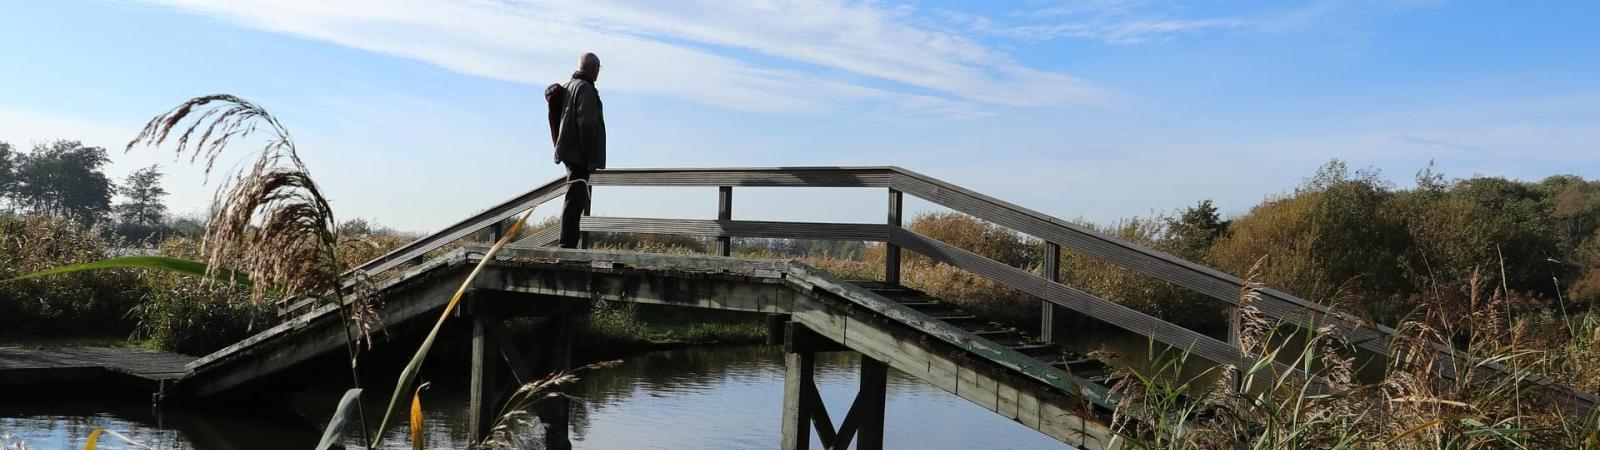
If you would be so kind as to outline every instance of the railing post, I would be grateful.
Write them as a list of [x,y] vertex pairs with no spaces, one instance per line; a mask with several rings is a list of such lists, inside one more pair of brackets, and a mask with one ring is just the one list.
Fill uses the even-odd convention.
[[489,238],[489,243],[498,242],[503,236],[505,225],[504,221],[497,221],[487,227],[490,235]]
[[[1242,324],[1241,310],[1238,306],[1230,305],[1227,309],[1228,320],[1226,342],[1236,350],[1240,349],[1240,336]],[[1244,385],[1244,376],[1242,371],[1246,369],[1241,367],[1228,374],[1231,378],[1228,386],[1236,392],[1242,392]]]
[[[884,280],[887,284],[894,285],[900,284],[900,276],[901,262],[899,246],[889,242],[885,242],[885,276]],[[902,227],[902,204],[903,196],[902,192],[891,188],[888,192],[888,201],[887,224],[893,227]]]
[[[1047,241],[1044,257],[1043,276],[1049,281],[1053,283],[1060,281],[1059,266],[1061,248],[1059,244]],[[1049,301],[1041,299],[1042,304],[1040,328],[1040,338],[1042,342],[1048,343],[1053,342],[1053,332],[1055,328],[1055,304]]]
[[[592,206],[594,202],[593,191],[591,183],[586,182],[582,183],[588,194],[588,201],[583,210],[582,217],[587,217],[591,216]],[[587,249],[591,247],[591,239],[592,233],[588,232],[580,232],[579,249]]]
[[[732,198],[733,193],[732,186],[720,186],[718,198],[718,221],[728,221],[732,220],[731,216]],[[725,235],[716,237],[716,254],[720,256],[731,256],[731,236]]]

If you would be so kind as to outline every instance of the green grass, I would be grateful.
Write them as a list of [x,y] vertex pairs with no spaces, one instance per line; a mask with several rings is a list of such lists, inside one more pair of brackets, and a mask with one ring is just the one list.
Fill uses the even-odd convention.
[[611,353],[671,345],[761,343],[766,339],[765,315],[760,314],[615,302],[602,302],[596,306],[582,334],[580,341],[586,350],[602,353]]

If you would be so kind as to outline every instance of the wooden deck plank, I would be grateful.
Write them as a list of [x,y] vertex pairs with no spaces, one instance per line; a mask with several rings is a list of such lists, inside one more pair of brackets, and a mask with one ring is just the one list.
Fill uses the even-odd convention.
[[194,357],[173,353],[118,347],[63,347],[59,348],[25,349],[21,348],[0,348],[0,387],[23,387],[38,384],[85,381],[110,375],[122,375],[149,382],[151,387],[181,378],[185,373],[185,365],[194,360]]

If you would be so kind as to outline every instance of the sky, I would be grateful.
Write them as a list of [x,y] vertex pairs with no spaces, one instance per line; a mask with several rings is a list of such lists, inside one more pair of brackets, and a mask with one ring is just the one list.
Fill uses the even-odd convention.
[[[119,179],[140,167],[161,163],[174,213],[197,214],[208,205],[216,182],[166,148],[122,149],[147,120],[193,96],[231,92],[261,105],[283,122],[341,218],[366,218],[401,230],[431,232],[563,174],[551,158],[541,90],[569,77],[583,51],[596,52],[604,65],[598,85],[606,107],[611,167],[685,167],[897,165],[1060,217],[1100,222],[1165,213],[1211,198],[1227,215],[1241,214],[1265,198],[1290,191],[1330,159],[1378,169],[1403,188],[1428,163],[1448,176],[1492,175],[1534,180],[1558,173],[1600,178],[1600,2],[1391,1],[1339,0],[1285,1],[1029,0],[1006,2],[882,1],[432,0],[16,1],[0,4],[0,139],[24,148],[54,139],[74,139],[111,150],[110,176]],[[883,192],[869,189],[740,189],[735,193],[734,219],[873,222],[884,220]],[[596,192],[596,215],[715,218],[715,188],[605,188]],[[242,147],[218,160],[225,167],[247,156]]]

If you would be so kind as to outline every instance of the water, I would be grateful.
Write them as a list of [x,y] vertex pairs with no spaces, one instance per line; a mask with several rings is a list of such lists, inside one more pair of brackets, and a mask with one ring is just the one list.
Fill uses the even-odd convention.
[[[585,374],[572,393],[583,398],[574,411],[572,435],[574,447],[600,449],[771,448],[777,445],[782,400],[783,354],[775,347],[701,347],[648,353],[626,358],[621,366]],[[173,408],[153,409],[137,399],[81,401],[0,400],[0,432],[35,449],[81,448],[89,431],[98,426],[116,430],[154,448],[249,449],[309,448],[320,435],[318,411],[329,411],[339,392],[337,385],[295,394],[298,413],[244,415],[237,409],[195,411]],[[1059,449],[1064,446],[1039,433],[907,375],[890,370],[884,438],[889,448]],[[423,394],[425,434],[430,448],[460,448],[466,444],[465,378],[440,378]],[[825,354],[817,363],[819,389],[834,421],[841,421],[855,394],[859,361],[852,353]],[[404,417],[384,433],[387,448],[408,449]],[[367,404],[369,413],[376,415],[389,391],[374,388]],[[358,448],[360,439],[352,434],[350,444]]]

